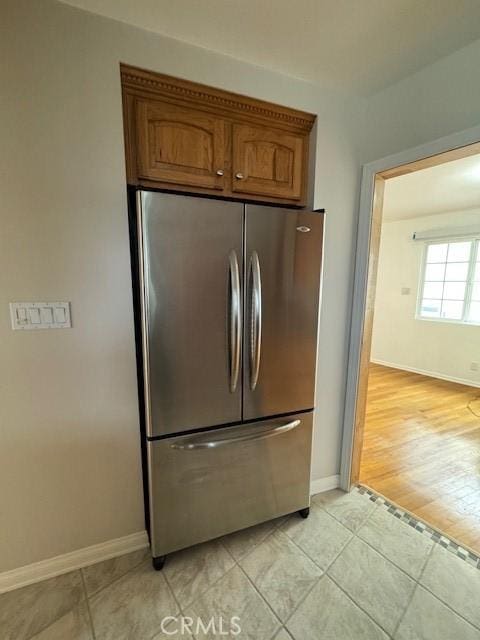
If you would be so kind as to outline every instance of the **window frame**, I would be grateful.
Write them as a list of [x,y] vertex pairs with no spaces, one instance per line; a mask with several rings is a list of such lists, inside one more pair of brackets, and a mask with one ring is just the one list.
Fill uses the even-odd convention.
[[[415,315],[416,320],[462,325],[463,326],[480,326],[480,322],[467,320],[472,300],[475,268],[476,264],[480,259],[480,235],[469,235],[425,241],[423,244],[423,249],[421,265],[421,269],[417,294],[417,301]],[[458,242],[468,242],[472,242],[472,248],[470,257],[466,283],[465,294],[463,301],[462,319],[457,319],[429,317],[421,315],[421,310],[426,272],[428,249],[430,246],[440,244],[450,244]]]

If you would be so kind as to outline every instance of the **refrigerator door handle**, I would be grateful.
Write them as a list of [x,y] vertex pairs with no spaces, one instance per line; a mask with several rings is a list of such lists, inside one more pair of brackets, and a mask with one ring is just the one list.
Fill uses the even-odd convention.
[[237,387],[240,369],[241,351],[241,338],[242,330],[240,281],[238,259],[235,251],[231,250],[229,254],[230,299],[229,308],[229,338],[230,360],[230,392],[234,393]]
[[257,252],[253,251],[250,260],[250,275],[251,289],[250,312],[250,390],[255,390],[258,380],[260,366],[261,352],[262,328],[262,294],[261,273],[259,260]]
[[258,440],[267,438],[287,432],[297,428],[301,424],[301,420],[297,419],[286,424],[274,427],[266,431],[258,433],[258,427],[253,431],[249,433],[234,437],[215,440],[206,440],[202,438],[188,439],[184,439],[180,441],[174,442],[169,447],[178,450],[187,450],[210,449],[239,442]]

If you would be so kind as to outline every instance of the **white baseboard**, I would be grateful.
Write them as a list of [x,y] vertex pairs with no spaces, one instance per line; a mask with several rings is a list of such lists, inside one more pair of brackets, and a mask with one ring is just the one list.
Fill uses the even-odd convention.
[[316,480],[312,480],[310,486],[310,494],[312,495],[320,493],[334,489],[339,487],[340,477],[339,475],[328,476],[330,477],[321,478]]
[[[72,571],[102,561],[148,547],[148,539],[146,531],[142,531],[121,538],[115,539],[15,569],[0,573],[0,594],[9,591]],[[337,488],[339,484],[339,475],[312,480],[310,487],[311,495]]]
[[130,535],[98,544],[15,569],[0,573],[0,594],[15,589],[50,578],[102,561],[148,547],[148,539],[146,531],[141,531]]
[[472,381],[467,379],[450,376],[435,372],[393,363],[376,359],[371,359],[372,363],[387,367],[406,371],[426,376],[457,383],[460,384],[477,388],[480,388],[480,382]]

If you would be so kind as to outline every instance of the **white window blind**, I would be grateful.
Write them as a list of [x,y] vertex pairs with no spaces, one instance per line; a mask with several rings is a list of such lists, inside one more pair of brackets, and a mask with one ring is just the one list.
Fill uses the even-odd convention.
[[474,324],[480,324],[480,238],[474,238],[449,242],[433,242],[427,243],[418,303],[417,314],[419,318]]
[[480,237],[480,224],[470,225],[471,226],[457,227],[437,228],[414,232],[412,239],[416,241],[427,241],[448,242],[455,239],[462,238],[475,238]]

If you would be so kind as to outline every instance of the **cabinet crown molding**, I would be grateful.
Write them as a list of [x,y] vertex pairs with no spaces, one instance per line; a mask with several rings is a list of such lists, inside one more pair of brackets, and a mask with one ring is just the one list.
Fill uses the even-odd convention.
[[198,83],[172,77],[172,76],[144,70],[121,63],[121,72],[122,86],[127,89],[144,91],[165,97],[169,96],[188,101],[193,101],[197,104],[211,105],[217,109],[223,109],[227,112],[244,113],[250,118],[256,118],[278,123],[304,133],[310,132],[316,119],[315,115],[285,107],[269,102],[214,88]]
[[316,118],[312,114],[185,80],[120,64],[123,106],[126,164],[128,184],[145,188],[161,189],[233,199],[283,204],[298,207],[305,206],[307,189],[310,133]]

